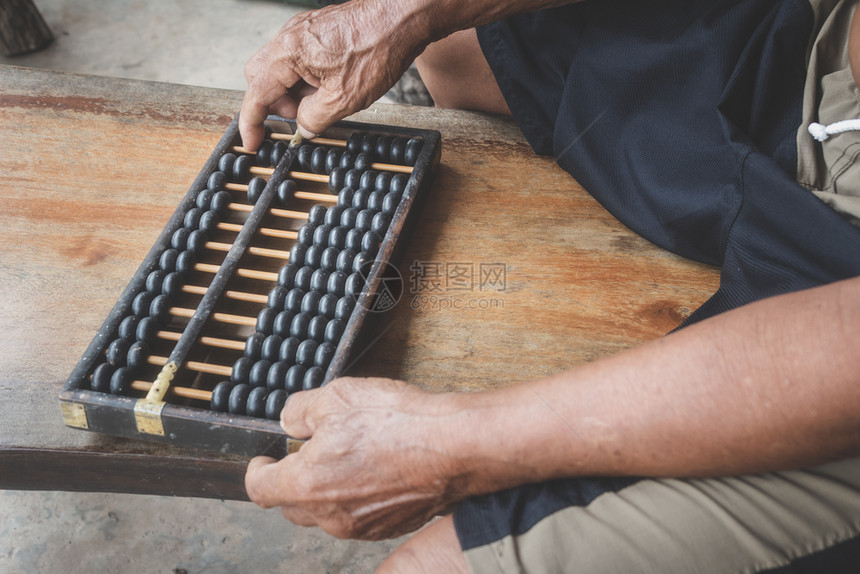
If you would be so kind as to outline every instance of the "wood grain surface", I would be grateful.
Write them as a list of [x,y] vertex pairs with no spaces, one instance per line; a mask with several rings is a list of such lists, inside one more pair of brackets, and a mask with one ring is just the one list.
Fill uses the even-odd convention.
[[[0,487],[147,493],[244,499],[242,479],[247,460],[153,443],[97,435],[64,427],[56,395],[241,104],[239,92],[0,67],[0,323]],[[478,391],[526,381],[614,353],[667,333],[713,293],[718,284],[718,270],[684,260],[657,248],[622,226],[549,158],[535,156],[511,120],[480,114],[377,104],[351,120],[434,129],[442,133],[442,162],[399,268],[405,286],[398,306],[379,321],[382,334],[351,369],[354,374],[393,377],[436,391]]]

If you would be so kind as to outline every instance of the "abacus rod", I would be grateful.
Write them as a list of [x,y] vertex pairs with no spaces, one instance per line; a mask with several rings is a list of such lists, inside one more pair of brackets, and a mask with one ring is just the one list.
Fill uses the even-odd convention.
[[[250,269],[238,268],[235,274],[241,277],[256,279],[266,281],[276,281],[279,274],[272,272],[267,272]],[[193,266],[195,270],[208,273],[217,273],[220,268],[218,265],[201,263],[198,263]]]
[[[236,300],[257,303],[265,303],[269,300],[266,295],[229,290],[224,293],[225,297]],[[207,292],[208,288],[203,286],[191,285],[184,285],[181,290],[186,293],[198,295],[203,295]]]
[[[185,387],[177,387],[171,386],[168,392],[172,392],[176,396],[204,401],[211,401],[212,392],[204,390]],[[153,383],[147,381],[135,380],[131,382],[130,387],[135,390],[148,392]]]
[[[217,322],[247,326],[256,326],[256,319],[252,317],[235,315],[226,313],[214,312],[211,316],[212,319]],[[170,314],[179,317],[185,317],[187,318],[193,316],[195,310],[193,309],[178,307],[171,307],[168,311]]]
[[[232,373],[232,367],[196,361],[187,361],[183,364],[185,368],[192,371],[223,376],[230,376]],[[154,355],[150,355],[147,360],[151,365],[162,366],[167,363],[168,357]]]
[[[289,258],[289,252],[287,251],[251,246],[247,248],[249,254],[265,257],[288,260]],[[228,243],[224,243],[209,241],[204,244],[204,247],[214,251],[229,252],[233,245]]]
[[[202,345],[207,346],[225,349],[243,351],[245,348],[245,343],[241,341],[205,336],[201,336],[199,341]],[[164,340],[173,341],[178,341],[182,333],[161,330],[156,333],[156,337]]]
[[[268,228],[263,227],[258,229],[257,231],[260,235],[285,239],[297,239],[298,234],[297,231]],[[216,227],[221,230],[236,232],[240,232],[243,226],[239,224],[219,222]]]
[[[296,191],[293,195],[295,198],[321,202],[336,203],[338,199],[336,195],[328,194],[323,194],[301,191]],[[236,191],[248,192],[248,186],[244,184],[228,183],[224,185],[225,189]],[[328,180],[328,176],[320,176],[316,174],[306,174],[309,176],[314,176],[316,181],[327,182]]]
[[[408,166],[396,164],[391,164],[380,162],[370,163],[370,169],[385,171],[392,171],[402,173],[412,173],[414,168],[412,166]],[[235,146],[230,149],[235,152],[245,154],[254,155],[257,153],[240,146]],[[268,169],[266,168],[255,168],[258,169]],[[345,143],[340,147],[345,147]],[[329,144],[333,146],[337,144]]]
[[[307,219],[309,213],[282,209],[278,208],[271,208],[269,211],[270,214],[278,217],[303,220]],[[252,212],[253,206],[248,204],[230,203],[227,207],[232,210],[244,212]],[[247,186],[244,186],[244,191],[247,191]]]

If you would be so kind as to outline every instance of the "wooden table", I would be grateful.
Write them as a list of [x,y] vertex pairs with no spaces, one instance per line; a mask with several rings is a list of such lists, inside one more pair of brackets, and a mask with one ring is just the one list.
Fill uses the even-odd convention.
[[[0,333],[0,488],[120,492],[244,499],[243,476],[247,460],[153,443],[97,435],[64,427],[57,397],[64,382],[241,104],[239,92],[0,67]],[[712,294],[718,284],[718,270],[686,261],[655,247],[618,223],[550,158],[535,157],[511,120],[479,114],[377,104],[352,120],[440,130],[443,138],[442,164],[400,268],[407,286],[388,331],[354,368],[354,373],[399,378],[432,390],[481,390],[525,381],[605,356],[663,335]]]

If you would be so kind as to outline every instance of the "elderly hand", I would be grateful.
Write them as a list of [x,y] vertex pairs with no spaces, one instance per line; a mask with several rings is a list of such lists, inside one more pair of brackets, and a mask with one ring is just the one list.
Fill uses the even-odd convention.
[[265,508],[280,506],[285,517],[301,526],[318,526],[336,537],[366,539],[390,538],[415,530],[463,496],[454,489],[456,458],[449,453],[447,438],[453,431],[445,417],[454,413],[445,395],[431,394],[394,380],[341,378],[322,388],[295,394],[290,397],[282,413],[281,424],[289,436],[309,439],[299,451],[279,461],[266,457],[257,457],[250,462],[246,476],[246,489],[251,500]]
[[429,34],[423,30],[423,18],[410,8],[411,2],[389,2],[370,0],[359,0],[299,14],[286,23],[273,40],[256,53],[246,65],[245,74],[249,85],[241,108],[239,125],[244,147],[256,150],[264,136],[262,122],[270,111],[287,118],[296,118],[304,137],[312,137],[343,117],[367,107],[387,91],[429,42]]

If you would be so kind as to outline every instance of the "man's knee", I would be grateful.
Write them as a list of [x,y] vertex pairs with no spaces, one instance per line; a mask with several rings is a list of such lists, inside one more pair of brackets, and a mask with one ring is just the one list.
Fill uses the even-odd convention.
[[393,574],[397,573],[420,574],[424,573],[437,574],[441,572],[453,574],[468,574],[469,570],[454,529],[452,516],[447,516],[436,521],[419,532],[398,548],[386,559],[377,571],[377,574]]

